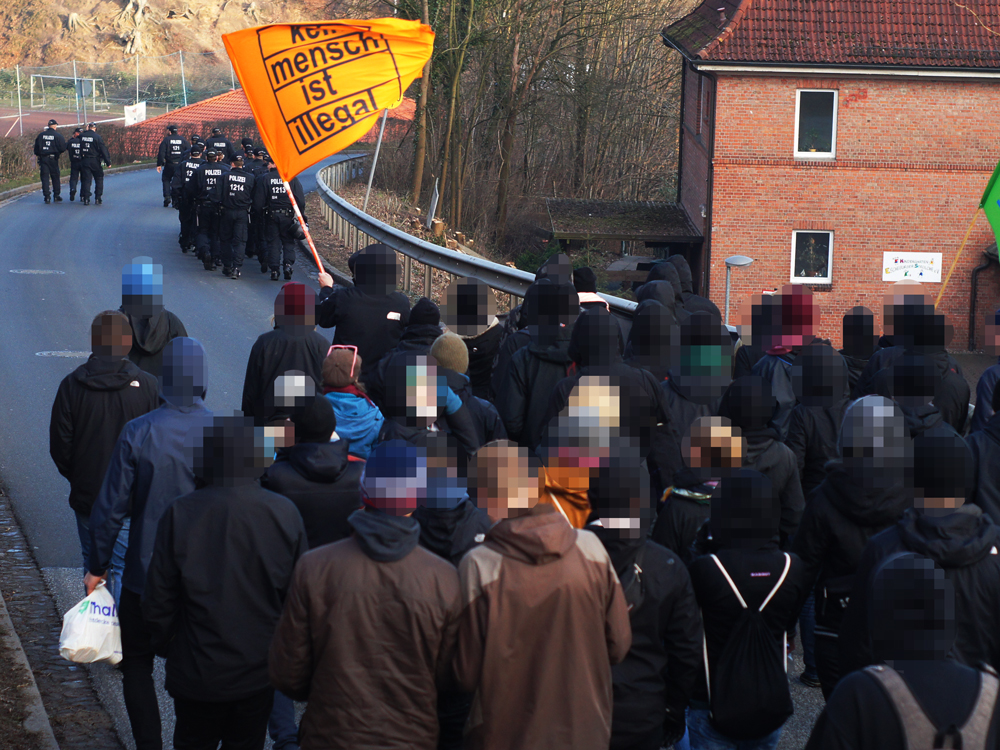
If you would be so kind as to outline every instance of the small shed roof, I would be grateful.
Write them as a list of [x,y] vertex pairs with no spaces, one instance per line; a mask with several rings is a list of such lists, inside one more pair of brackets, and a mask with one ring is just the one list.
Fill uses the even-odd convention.
[[656,243],[679,242],[700,242],[703,238],[689,219],[684,209],[675,203],[658,201],[621,201],[545,198],[553,238],[571,240],[607,240],[640,241]]
[[744,0],[705,0],[688,15],[665,28],[662,35],[689,58],[715,62],[741,62],[947,68],[1000,69],[1000,5],[994,0]]

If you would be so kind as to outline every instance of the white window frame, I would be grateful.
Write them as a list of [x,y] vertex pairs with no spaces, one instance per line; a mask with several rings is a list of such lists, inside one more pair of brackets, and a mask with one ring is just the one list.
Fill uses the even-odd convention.
[[[836,158],[838,117],[839,109],[839,91],[835,89],[796,89],[796,95],[795,114],[793,140],[794,157],[798,159],[829,160]],[[800,111],[801,96],[802,92],[813,93],[832,93],[834,97],[833,102],[832,134],[831,151],[823,152],[799,151]]]
[[[823,285],[832,285],[832,276],[834,253],[834,230],[823,230],[801,229],[792,231],[790,259],[790,282],[796,284]],[[801,233],[815,234],[824,233],[829,235],[829,241],[828,262],[827,266],[828,274],[826,277],[797,277],[795,274],[795,258],[796,254],[797,236]]]

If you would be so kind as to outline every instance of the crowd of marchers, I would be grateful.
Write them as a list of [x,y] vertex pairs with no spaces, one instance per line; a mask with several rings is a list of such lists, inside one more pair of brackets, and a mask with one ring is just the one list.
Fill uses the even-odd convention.
[[[283,284],[274,302],[274,326],[249,351],[240,411],[221,416],[206,409],[210,355],[163,303],[163,269],[142,257],[124,268],[121,308],[99,313],[92,323],[93,356],[61,382],[51,413],[51,456],[70,484],[88,592],[108,584],[119,602],[124,700],[137,749],[160,750],[162,727],[153,676],[154,657],[163,655],[176,717],[172,742],[177,749],[262,748],[268,733],[277,748],[559,750],[773,750],[791,714],[790,679],[821,690],[827,703],[812,730],[808,750],[898,750],[939,747],[997,748],[1000,643],[1000,423],[1000,363],[982,375],[973,415],[962,370],[946,350],[948,324],[918,284],[895,285],[886,294],[880,333],[871,312],[858,306],[843,315],[843,349],[817,337],[821,314],[806,287],[750,301],[739,334],[723,325],[714,303],[693,293],[691,270],[680,255],[653,266],[631,321],[612,316],[591,272],[557,254],[539,269],[521,304],[502,317],[490,288],[472,278],[455,280],[440,308],[425,297],[414,305],[398,290],[395,252],[374,244],[351,257],[352,286]],[[788,674],[796,639],[802,644],[804,667]],[[987,339],[995,345],[1000,312],[987,320]],[[332,347],[315,327],[335,328]]]

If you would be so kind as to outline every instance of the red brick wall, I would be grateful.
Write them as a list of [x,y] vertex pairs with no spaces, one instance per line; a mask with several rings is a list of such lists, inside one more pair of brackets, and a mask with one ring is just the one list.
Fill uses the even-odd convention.
[[[821,229],[834,231],[832,284],[812,287],[824,313],[820,334],[839,346],[842,313],[856,304],[871,308],[881,326],[881,297],[890,284],[880,281],[883,251],[941,252],[946,276],[1000,153],[993,126],[1000,118],[1000,85],[993,81],[973,82],[844,78],[805,79],[735,75],[718,77],[710,297],[723,308],[725,289],[725,258],[738,253],[756,260],[752,267],[733,270],[731,317],[749,294],[790,282],[792,230]],[[818,163],[794,159],[795,100],[798,87],[839,90],[836,160]],[[982,252],[994,239],[981,212],[941,303],[956,329],[950,349],[967,348],[971,270],[982,261]],[[981,345],[983,314],[1000,306],[1000,274],[996,265],[979,276],[977,340]],[[935,299],[942,284],[926,284]]]

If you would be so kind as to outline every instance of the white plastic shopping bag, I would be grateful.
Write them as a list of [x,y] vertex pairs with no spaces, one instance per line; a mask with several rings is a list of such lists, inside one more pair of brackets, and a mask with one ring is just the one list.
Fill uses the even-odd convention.
[[60,643],[60,655],[67,660],[78,663],[91,663],[105,661],[115,665],[122,660],[120,629],[116,606],[112,595],[102,581],[95,589],[91,595],[81,601],[64,615]]

